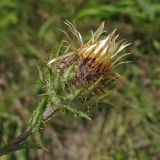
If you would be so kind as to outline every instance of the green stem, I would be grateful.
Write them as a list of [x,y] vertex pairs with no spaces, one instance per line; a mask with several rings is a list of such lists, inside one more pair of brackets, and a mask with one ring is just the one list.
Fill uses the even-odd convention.
[[[22,132],[19,136],[16,137],[10,142],[5,146],[2,148],[0,148],[0,157],[4,155],[5,154],[7,154],[7,151],[10,152],[17,150],[23,149],[25,148],[18,148],[17,145],[18,144],[22,142],[33,133],[31,128],[27,128],[26,130]],[[46,121],[54,114],[58,111],[58,108],[52,107],[47,107],[47,108],[44,113],[43,116],[43,120]]]

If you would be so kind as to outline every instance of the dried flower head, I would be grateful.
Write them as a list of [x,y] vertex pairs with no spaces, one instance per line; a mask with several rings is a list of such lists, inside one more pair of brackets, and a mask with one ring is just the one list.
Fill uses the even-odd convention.
[[50,64],[59,59],[58,64],[59,68],[61,69],[67,65],[68,64],[76,62],[77,66],[76,82],[79,84],[88,84],[88,82],[95,80],[101,77],[103,77],[103,82],[107,82],[111,80],[116,79],[119,75],[114,70],[114,68],[118,65],[127,62],[120,61],[122,58],[131,53],[122,54],[124,55],[119,55],[119,51],[120,52],[130,44],[125,42],[122,40],[117,40],[119,35],[115,35],[115,30],[111,33],[108,35],[104,35],[107,33],[104,29],[104,22],[102,22],[102,23],[98,29],[93,33],[92,31],[91,37],[87,42],[83,42],[81,34],[77,30],[75,25],[68,21],[64,22],[68,27],[72,35],[73,36],[69,36],[67,32],[63,31],[67,37],[67,43],[69,52],[70,53],[53,59],[47,64]]

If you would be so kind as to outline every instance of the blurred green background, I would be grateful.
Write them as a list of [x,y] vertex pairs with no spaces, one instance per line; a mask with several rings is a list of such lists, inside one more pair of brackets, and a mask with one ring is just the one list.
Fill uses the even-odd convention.
[[3,157],[2,160],[50,160],[54,159],[59,160],[160,160],[160,0],[58,0],[0,0],[0,144],[4,144],[17,135],[24,129],[29,116],[37,102],[37,98],[40,88],[37,82],[38,78],[37,65],[43,63],[49,59],[51,53],[58,48],[64,35],[59,31],[59,28],[64,29],[64,20],[67,19],[76,23],[80,32],[87,38],[91,29],[96,29],[102,21],[106,21],[106,30],[110,32],[117,27],[117,33],[120,33],[120,38],[125,39],[133,44],[127,48],[127,52],[134,53],[126,59],[133,62],[118,68],[119,72],[123,77],[124,84],[117,84],[112,93],[107,100],[110,105],[98,109],[91,115],[93,121],[75,119],[68,117],[57,117],[52,119],[45,129],[41,136],[38,135],[31,138],[40,141],[41,138],[48,151],[36,150],[30,150],[20,151]]

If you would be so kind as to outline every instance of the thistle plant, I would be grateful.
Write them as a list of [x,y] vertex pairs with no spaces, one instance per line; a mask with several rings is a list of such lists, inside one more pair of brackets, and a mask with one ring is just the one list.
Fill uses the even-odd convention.
[[21,143],[32,133],[36,132],[40,132],[44,127],[45,122],[55,113],[71,113],[75,116],[77,116],[85,118],[90,119],[89,112],[100,105],[105,100],[108,95],[109,87],[107,87],[121,77],[115,70],[117,66],[123,63],[127,63],[129,61],[122,61],[123,57],[127,56],[130,53],[122,54],[120,56],[120,52],[130,44],[122,40],[118,40],[118,35],[116,35],[116,29],[111,33],[107,35],[106,31],[104,29],[104,21],[100,26],[95,32],[91,32],[91,37],[88,41],[84,42],[80,33],[77,29],[75,25],[68,21],[65,21],[65,24],[68,28],[69,32],[61,30],[66,36],[66,40],[64,40],[62,45],[58,53],[56,54],[57,56],[50,60],[45,66],[38,69],[39,70],[40,80],[42,88],[42,93],[39,97],[39,102],[37,106],[33,112],[29,120],[28,125],[28,129],[19,136],[10,142],[6,147],[11,148],[16,145]]

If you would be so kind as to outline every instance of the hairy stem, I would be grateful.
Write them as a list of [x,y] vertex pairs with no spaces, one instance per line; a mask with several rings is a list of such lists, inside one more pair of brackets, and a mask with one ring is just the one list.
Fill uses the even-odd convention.
[[[26,130],[22,132],[19,136],[16,137],[10,142],[5,146],[5,149],[10,149],[15,146],[15,145],[20,143],[33,133],[31,128],[27,128]],[[47,107],[47,108],[44,113],[43,116],[43,120],[46,121],[55,113],[58,111],[58,108],[54,107]],[[3,156],[3,152],[2,154],[1,149],[0,150],[0,156]]]

